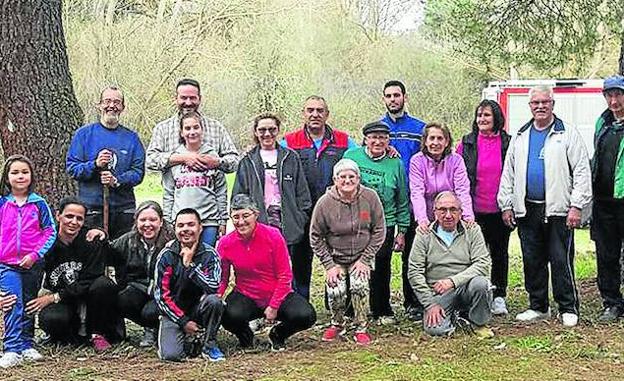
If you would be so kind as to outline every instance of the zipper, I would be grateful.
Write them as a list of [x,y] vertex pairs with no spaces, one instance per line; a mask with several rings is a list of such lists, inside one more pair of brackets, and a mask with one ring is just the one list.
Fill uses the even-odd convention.
[[17,232],[16,237],[17,251],[18,259],[21,251],[21,240],[22,220],[22,207],[18,205],[18,213]]
[[[284,199],[283,194],[283,166],[286,159],[289,154],[288,150],[286,152],[280,163],[280,164],[276,169],[276,175],[278,170],[279,170],[279,180],[280,202],[280,226],[283,233],[284,230],[284,216],[282,211],[284,210],[282,200]],[[278,154],[279,156],[279,152],[278,150]]]

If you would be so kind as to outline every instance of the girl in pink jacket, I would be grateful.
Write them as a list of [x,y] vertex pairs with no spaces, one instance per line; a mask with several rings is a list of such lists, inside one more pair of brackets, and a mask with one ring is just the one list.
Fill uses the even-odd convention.
[[30,361],[42,360],[42,356],[33,346],[34,327],[33,322],[33,312],[27,303],[37,296],[42,274],[41,260],[46,252],[50,249],[56,238],[56,231],[50,208],[44,199],[34,192],[34,177],[32,161],[22,155],[14,155],[6,159],[0,181],[0,263],[0,292],[17,297],[15,303],[4,314],[4,330],[3,345],[4,353],[0,360],[0,367],[6,368],[20,364],[23,360]]

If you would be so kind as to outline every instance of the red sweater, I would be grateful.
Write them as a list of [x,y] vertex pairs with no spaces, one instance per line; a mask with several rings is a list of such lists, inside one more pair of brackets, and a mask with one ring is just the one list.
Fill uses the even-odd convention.
[[235,275],[235,290],[255,301],[258,307],[263,308],[269,306],[278,310],[286,296],[293,291],[291,286],[292,278],[292,272],[286,243],[279,230],[258,222],[250,240],[246,240],[236,231],[231,232],[218,241],[217,251],[221,259],[222,272],[221,283],[217,293],[222,296],[228,287],[231,267],[233,267]]

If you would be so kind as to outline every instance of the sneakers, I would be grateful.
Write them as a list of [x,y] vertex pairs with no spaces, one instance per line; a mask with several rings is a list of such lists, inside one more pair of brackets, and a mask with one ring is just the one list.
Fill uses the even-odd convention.
[[44,356],[34,348],[30,348],[25,350],[21,353],[23,360],[27,361],[31,361],[35,362],[36,361],[40,361],[44,359]]
[[271,350],[274,352],[280,352],[285,350],[286,346],[284,340],[278,337],[274,329],[271,329],[268,336],[271,344]]
[[622,310],[617,306],[612,306],[605,308],[602,313],[598,318],[598,322],[605,323],[609,323],[617,321],[617,320],[622,314]]
[[549,319],[551,317],[550,308],[546,312],[542,312],[530,309],[523,312],[516,315],[515,320],[523,322],[535,322]]
[[339,336],[341,333],[343,329],[342,327],[335,325],[331,326],[325,330],[321,340],[325,342],[332,342],[336,340]]
[[14,352],[5,352],[0,359],[0,367],[3,368],[7,368],[11,367],[16,366],[22,363],[23,359],[22,355],[18,353]]
[[473,326],[473,331],[476,336],[480,339],[485,339],[494,337],[494,333],[491,328],[490,328],[486,326]]
[[422,308],[410,307],[408,307],[405,312],[406,318],[411,321],[417,323],[422,322],[423,318],[424,312]]
[[492,301],[490,306],[491,312],[494,315],[506,315],[508,314],[508,310],[507,308],[505,299],[502,297],[495,297]]
[[365,346],[370,344],[372,340],[371,336],[366,332],[356,332],[354,336],[354,337],[356,344]]
[[382,316],[377,319],[378,324],[383,326],[390,325],[395,325],[396,323],[396,318],[395,320],[394,316]]
[[201,354],[202,358],[207,359],[213,362],[221,361],[225,361],[225,356],[221,350],[216,346],[212,346],[212,347],[205,348],[203,349]]
[[561,319],[563,326],[568,327],[573,327],[577,325],[578,323],[578,315],[573,313],[566,312],[561,314]]
[[139,347],[143,348],[147,348],[155,346],[157,341],[157,334],[155,329],[151,328],[144,328],[144,333],[142,338],[139,344]]
[[91,342],[95,351],[98,353],[101,353],[111,348],[111,345],[104,336],[97,334],[93,334],[91,338]]

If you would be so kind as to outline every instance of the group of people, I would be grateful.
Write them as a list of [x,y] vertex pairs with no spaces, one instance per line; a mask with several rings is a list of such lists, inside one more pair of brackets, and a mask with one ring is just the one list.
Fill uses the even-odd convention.
[[[328,124],[329,108],[324,98],[310,95],[303,104],[303,126],[280,139],[281,119],[273,114],[261,114],[253,120],[254,147],[240,156],[225,126],[200,112],[201,94],[199,82],[187,78],[176,83],[176,114],[155,126],[147,151],[135,132],[119,124],[125,101],[119,87],[108,87],[101,92],[98,121],[78,129],[68,150],[66,171],[79,182],[79,196],[64,198],[54,214],[42,197],[33,192],[35,181],[32,161],[19,154],[6,159],[0,181],[0,305],[4,313],[3,368],[43,358],[33,345],[35,314],[48,342],[91,343],[98,352],[126,338],[124,319],[130,319],[145,329],[140,346],[157,346],[160,359],[174,361],[197,355],[215,361],[225,359],[216,339],[220,326],[236,336],[242,349],[254,346],[254,321],[263,319],[271,325],[268,337],[273,351],[284,350],[287,338],[316,324],[316,311],[309,301],[313,256],[318,258],[325,272],[325,301],[332,317],[320,340],[330,342],[341,338],[352,327],[355,342],[364,346],[372,340],[367,328],[370,321],[388,325],[396,322],[390,299],[391,253],[401,252],[405,315],[432,335],[450,335],[462,323],[484,338],[494,334],[488,326],[492,314],[508,314],[506,301],[509,233],[518,226],[529,307],[515,318],[524,322],[549,319],[548,278],[552,279],[553,294],[563,326],[572,327],[578,323],[579,302],[574,279],[574,230],[592,216],[591,233],[596,245],[599,289],[605,305],[600,321],[615,321],[624,311],[620,282],[620,260],[624,223],[620,221],[624,191],[621,156],[624,118],[624,76],[606,78],[603,91],[608,107],[597,121],[594,158],[591,162],[578,131],[555,116],[553,89],[541,85],[529,91],[529,105],[533,118],[513,136],[506,134],[504,113],[495,101],[484,100],[476,107],[471,131],[454,147],[450,130],[444,124],[424,122],[406,113],[407,89],[401,81],[387,81],[382,92],[387,114],[363,127],[363,145]],[[148,200],[137,207],[133,189],[143,180],[145,168],[162,172],[163,204]],[[229,204],[225,173],[237,172]],[[235,231],[225,232],[229,218]]]

